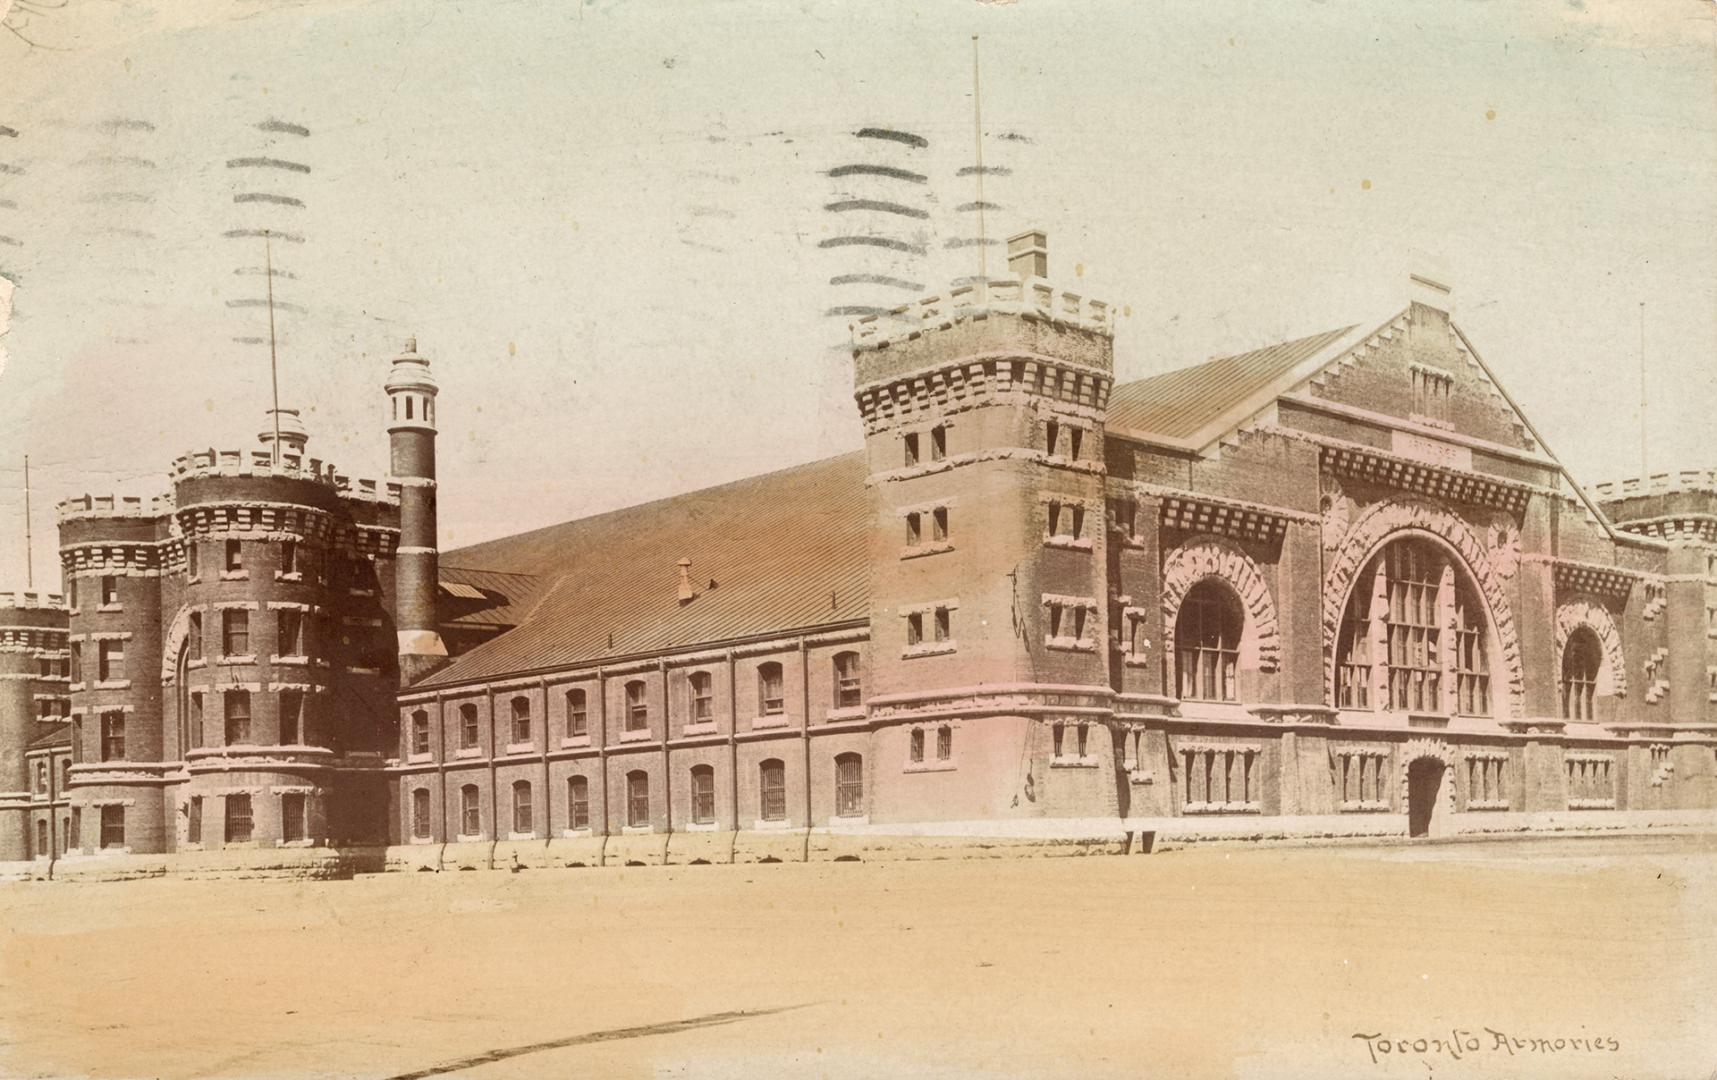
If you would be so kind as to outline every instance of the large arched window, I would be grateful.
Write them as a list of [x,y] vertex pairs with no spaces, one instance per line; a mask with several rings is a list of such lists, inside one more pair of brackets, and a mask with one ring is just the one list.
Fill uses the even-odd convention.
[[1561,668],[1561,687],[1562,717],[1572,720],[1594,720],[1594,700],[1602,658],[1602,649],[1596,634],[1588,627],[1581,626],[1575,629],[1569,636],[1564,647]]
[[1481,715],[1491,714],[1492,635],[1485,607],[1467,569],[1443,547],[1422,538],[1406,537],[1387,544],[1357,576],[1341,624],[1336,650],[1335,693],[1338,708]]
[[1240,637],[1243,625],[1243,614],[1238,600],[1226,586],[1214,580],[1205,580],[1192,588],[1183,599],[1176,621],[1177,682],[1181,700],[1238,701],[1237,675]]

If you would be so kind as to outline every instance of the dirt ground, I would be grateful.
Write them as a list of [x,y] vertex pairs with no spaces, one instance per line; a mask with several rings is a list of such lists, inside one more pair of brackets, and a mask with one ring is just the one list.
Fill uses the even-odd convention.
[[5,931],[0,952],[1,1077],[952,1077],[1709,1077],[1717,1053],[1717,838],[1655,837],[1369,848],[1178,851],[1149,856],[898,864],[825,864],[388,875],[334,883],[147,881],[106,885],[38,883],[0,886]]

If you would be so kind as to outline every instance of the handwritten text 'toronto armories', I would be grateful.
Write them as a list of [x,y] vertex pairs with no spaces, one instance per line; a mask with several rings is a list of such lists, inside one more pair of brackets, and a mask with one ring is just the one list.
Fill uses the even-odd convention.
[[1364,1041],[1373,1063],[1377,1063],[1388,1057],[1431,1054],[1446,1055],[1455,1060],[1478,1053],[1505,1053],[1509,1055],[1553,1055],[1620,1052],[1620,1043],[1614,1036],[1520,1037],[1485,1027],[1480,1035],[1466,1029],[1451,1029],[1447,1037],[1435,1036],[1411,1038],[1397,1038],[1378,1033],[1355,1033],[1352,1038]]

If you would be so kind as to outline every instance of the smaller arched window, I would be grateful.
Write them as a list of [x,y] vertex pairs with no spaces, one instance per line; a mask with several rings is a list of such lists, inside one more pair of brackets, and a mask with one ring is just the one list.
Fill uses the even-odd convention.
[[1594,720],[1596,688],[1602,657],[1601,647],[1596,635],[1589,627],[1581,626],[1572,632],[1565,643],[1562,660],[1561,683],[1562,715],[1566,720]]
[[411,742],[410,753],[416,755],[426,755],[430,753],[430,725],[427,711],[421,709],[411,712]]
[[767,662],[758,666],[758,713],[764,716],[778,715],[784,712],[784,682],[782,665],[775,662]]
[[479,788],[475,785],[463,785],[460,790],[460,835],[468,837],[481,836],[482,828],[479,795]]
[[688,683],[690,718],[693,723],[707,722],[713,719],[713,681],[709,672],[697,671],[688,675]]
[[479,720],[477,707],[474,703],[466,702],[459,705],[460,727],[460,747],[464,749],[476,748],[479,744]]
[[643,771],[635,770],[627,774],[627,794],[626,823],[628,827],[647,827],[651,824],[648,774]]
[[523,695],[511,698],[511,743],[528,743],[531,738],[531,720],[529,699]]
[[1179,696],[1183,700],[1218,701],[1238,701],[1237,678],[1239,647],[1243,618],[1238,600],[1226,586],[1214,580],[1205,580],[1192,588],[1183,599],[1176,621],[1176,640]]
[[838,755],[835,759],[836,771],[836,815],[846,817],[864,815],[864,788],[862,756],[858,754],[849,752]]
[[839,709],[856,708],[862,704],[862,679],[859,653],[851,651],[838,653],[834,658],[834,707]]
[[626,706],[625,727],[626,731],[639,731],[647,729],[649,718],[645,683],[641,680],[632,680],[625,685]]
[[693,766],[691,773],[691,789],[692,821],[697,824],[712,824],[715,820],[715,784],[713,767],[706,765]]
[[431,802],[430,791],[426,788],[417,788],[412,791],[411,828],[413,837],[419,839],[428,839],[431,835],[430,808]]
[[786,820],[786,792],[784,763],[778,759],[767,759],[759,765],[759,812],[761,820],[770,821]]
[[590,823],[589,812],[589,781],[584,775],[570,777],[568,781],[568,827],[575,830],[589,828]]
[[522,780],[512,783],[512,832],[517,833],[530,833],[533,829],[533,811],[532,788],[529,781]]
[[566,691],[567,736],[573,738],[588,736],[588,721],[586,692],[578,687]]

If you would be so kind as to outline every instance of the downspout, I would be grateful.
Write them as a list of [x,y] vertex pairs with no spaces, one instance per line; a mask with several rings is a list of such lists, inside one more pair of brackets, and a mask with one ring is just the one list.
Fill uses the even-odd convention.
[[665,658],[658,661],[658,669],[662,690],[662,748],[665,828],[661,854],[662,865],[667,865],[673,832],[671,759],[669,745],[670,711],[667,663]]
[[543,707],[541,716],[542,738],[542,777],[543,781],[542,816],[542,836],[545,840],[544,851],[546,856],[548,845],[552,838],[552,790],[550,784],[549,741],[549,713],[546,683],[546,677],[538,676],[538,687]]
[[596,670],[597,686],[596,748],[599,771],[601,818],[601,839],[596,860],[597,867],[606,866],[606,848],[610,834],[610,798],[607,738],[608,734],[607,717],[607,685],[604,670],[599,666]]
[[726,654],[729,707],[727,717],[728,730],[727,737],[729,756],[731,828],[729,864],[736,862],[738,833],[740,827],[737,758],[737,737],[736,655],[730,648]]
[[438,783],[437,788],[438,811],[431,837],[432,843],[437,846],[436,861],[436,871],[441,871],[447,842],[446,822],[448,811],[446,784],[447,765],[445,752],[446,700],[448,691],[443,690],[436,693],[437,726],[435,748]]
[[48,880],[52,881],[57,860],[58,840],[57,832],[56,787],[57,780],[53,753],[50,748],[47,756],[48,764],[47,806],[48,828]]
[[488,757],[488,767],[490,798],[490,828],[491,836],[488,860],[488,869],[494,869],[494,857],[499,841],[499,828],[496,756],[498,751],[497,728],[496,692],[492,684],[488,691],[488,701],[490,708],[490,743]]
[[801,726],[804,775],[804,817],[805,823],[802,861],[808,862],[811,831],[813,825],[810,736],[810,716],[808,662],[808,644],[802,635],[798,642],[801,673]]

